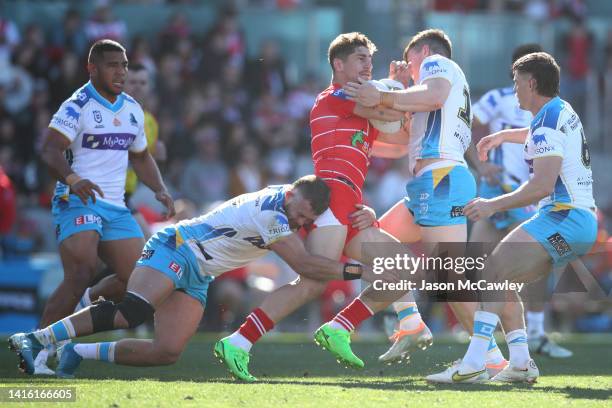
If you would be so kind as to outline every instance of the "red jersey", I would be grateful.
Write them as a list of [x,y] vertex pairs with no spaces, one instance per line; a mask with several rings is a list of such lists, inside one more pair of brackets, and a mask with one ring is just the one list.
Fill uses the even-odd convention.
[[362,201],[362,190],[370,161],[372,146],[374,141],[378,135],[378,130],[371,126],[368,120],[353,114],[355,103],[347,99],[340,85],[333,84],[318,95],[310,114],[311,140],[312,158],[316,175],[327,181],[330,185],[341,182],[349,186],[356,194],[357,200]]

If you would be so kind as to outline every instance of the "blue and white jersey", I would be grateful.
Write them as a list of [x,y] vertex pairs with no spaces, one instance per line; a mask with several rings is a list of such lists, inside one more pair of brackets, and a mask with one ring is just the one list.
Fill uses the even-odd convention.
[[[492,90],[483,95],[473,106],[474,117],[483,124],[488,124],[491,134],[505,129],[528,128],[534,116],[528,111],[521,109],[513,87],[507,87]],[[501,179],[502,184],[509,187],[521,185],[529,179],[529,170],[524,161],[524,149],[522,145],[517,143],[504,143],[489,153],[489,160],[502,168]]]
[[[121,93],[113,104],[99,94],[92,84],[88,82],[63,103],[53,117],[49,125],[69,139],[71,143],[66,152],[66,157],[73,171],[81,177],[89,179],[100,187],[104,194],[104,200],[115,205],[124,207],[124,192],[128,159],[128,151],[139,152],[145,150],[147,145],[144,129],[144,112],[136,101],[125,93]],[[58,181],[55,192],[55,199],[67,200],[70,187]]]
[[414,169],[417,159],[436,158],[450,159],[465,164],[464,154],[471,141],[471,124],[472,118],[469,89],[465,76],[460,67],[453,61],[440,55],[433,55],[424,59],[420,68],[418,84],[422,84],[426,81],[433,78],[443,78],[449,81],[451,85],[451,90],[442,108],[431,112],[417,112],[412,115],[410,146],[410,155],[411,165]]
[[186,245],[198,261],[199,270],[201,275],[217,276],[223,273],[243,266],[267,253],[269,245],[292,233],[284,207],[286,191],[290,188],[290,184],[268,187],[256,192],[241,195],[224,203],[208,213],[193,219],[182,221],[176,225],[176,248]]
[[559,207],[568,208],[595,209],[595,204],[592,189],[592,173],[590,165],[590,157],[585,134],[580,119],[568,102],[556,97],[545,104],[532,121],[528,135],[524,146],[525,156],[530,172],[533,173],[533,159],[551,156],[558,156],[563,159],[560,173],[557,179],[553,193],[540,201],[540,208],[549,204],[554,204]]

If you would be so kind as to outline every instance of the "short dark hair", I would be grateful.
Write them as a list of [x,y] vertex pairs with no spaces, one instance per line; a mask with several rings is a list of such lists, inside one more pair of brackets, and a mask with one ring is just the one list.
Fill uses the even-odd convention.
[[525,55],[538,52],[542,52],[543,48],[539,44],[535,43],[529,43],[520,45],[514,49],[512,56],[512,64]]
[[331,193],[329,188],[325,182],[320,178],[314,175],[307,175],[298,179],[292,184],[293,188],[299,191],[304,199],[305,199],[309,202],[314,213],[318,216],[328,209],[330,200]]
[[125,53],[126,51],[124,47],[116,41],[108,39],[102,39],[95,42],[91,47],[89,51],[88,59],[88,63],[96,64],[102,60],[104,56],[104,52],[121,52]]
[[348,56],[354,52],[357,47],[363,46],[367,48],[372,54],[377,51],[376,45],[363,34],[358,32],[352,32],[348,33],[344,33],[337,36],[330,44],[328,51],[328,61],[333,71],[334,69],[333,62],[335,58],[339,58],[344,61]]
[[512,68],[512,73],[529,73],[536,81],[536,90],[539,95],[547,97],[554,97],[559,95],[560,71],[560,67],[551,55],[545,52],[537,52],[525,55],[513,63]]
[[407,55],[410,49],[416,49],[420,50],[424,45],[428,45],[433,54],[439,54],[448,58],[452,58],[452,42],[446,33],[439,29],[428,29],[415,34],[406,47],[403,54],[403,58],[407,61]]
[[129,69],[130,71],[135,72],[144,70],[148,72],[148,70],[146,66],[141,63],[133,63],[135,64],[130,64]]

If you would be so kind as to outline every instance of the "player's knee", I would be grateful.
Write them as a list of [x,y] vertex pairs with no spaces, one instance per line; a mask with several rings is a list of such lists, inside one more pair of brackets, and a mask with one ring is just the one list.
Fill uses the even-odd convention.
[[127,292],[122,302],[117,305],[117,310],[121,312],[121,314],[127,323],[129,328],[135,328],[149,319],[153,317],[155,311],[153,306],[147,301],[141,297],[131,292]]
[[117,311],[117,305],[113,301],[107,300],[95,301],[89,309],[92,321],[92,328],[94,333],[111,330],[121,327],[116,327],[114,322]]

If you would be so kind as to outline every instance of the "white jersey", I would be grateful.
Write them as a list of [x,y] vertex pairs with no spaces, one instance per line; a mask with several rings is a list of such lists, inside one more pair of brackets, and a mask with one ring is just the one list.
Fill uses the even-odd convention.
[[[493,89],[483,95],[473,106],[473,112],[476,119],[484,124],[488,124],[491,134],[506,129],[525,128],[529,126],[533,117],[529,111],[520,109],[518,99],[512,87]],[[518,186],[529,180],[529,168],[525,165],[523,146],[517,143],[504,143],[491,151],[489,156],[489,160],[502,168],[501,179],[502,184],[509,186]]]
[[[90,81],[63,103],[53,117],[49,126],[67,137],[71,143],[66,152],[66,157],[73,171],[82,178],[87,178],[100,187],[104,194],[103,200],[115,205],[124,207],[125,180],[128,163],[128,151],[140,152],[148,148],[144,130],[144,112],[136,101],[125,93],[121,93],[113,104],[99,94]],[[57,199],[67,199],[70,187],[58,181],[55,193]]]
[[198,261],[199,270],[201,275],[217,276],[223,273],[243,266],[267,253],[269,245],[280,239],[293,233],[290,228],[289,222],[284,208],[285,194],[291,185],[281,185],[268,187],[256,192],[241,195],[224,203],[210,212],[194,219],[183,221],[176,225],[176,246],[187,245]]
[[451,90],[441,109],[429,112],[417,112],[412,115],[410,147],[410,161],[413,169],[417,159],[436,158],[450,159],[465,164],[464,154],[471,141],[471,126],[472,116],[471,112],[469,88],[464,74],[458,65],[453,61],[440,55],[433,55],[424,59],[420,68],[418,84],[422,84],[426,81],[433,78],[443,78],[449,81],[451,85]]
[[580,119],[569,104],[557,96],[544,105],[532,121],[524,148],[526,161],[532,174],[533,170],[533,159],[550,156],[558,156],[563,158],[560,174],[557,179],[553,193],[540,201],[540,207],[550,204],[557,204],[563,207],[589,209],[594,211],[595,205],[592,189],[592,173],[590,165],[590,157],[585,134]]

